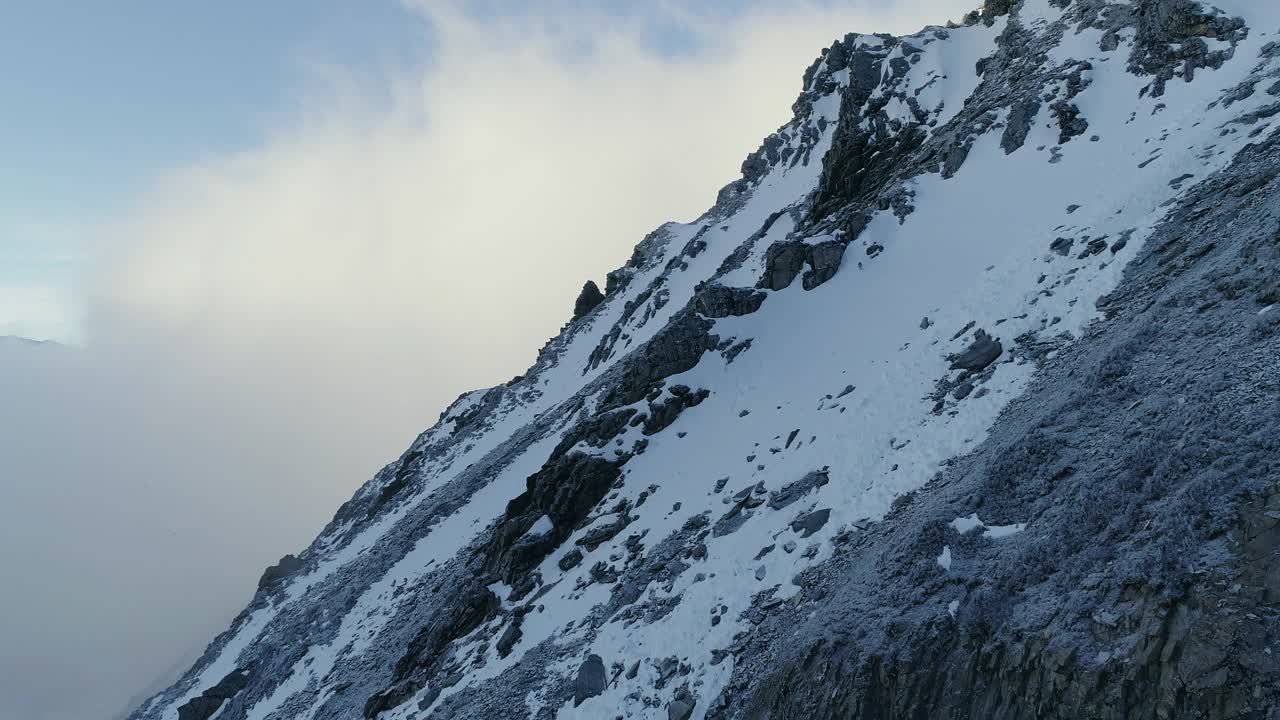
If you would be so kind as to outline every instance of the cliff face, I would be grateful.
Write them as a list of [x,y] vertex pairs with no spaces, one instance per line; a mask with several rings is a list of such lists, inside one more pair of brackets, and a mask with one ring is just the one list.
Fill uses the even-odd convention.
[[914,36],[846,35],[808,69],[792,121],[765,140],[701,219],[655,230],[600,291],[593,285],[529,371],[503,386],[462,395],[407,451],[359,490],[309,548],[267,570],[252,603],[176,685],[146,702],[134,719],[654,717],[659,718],[1272,718],[1280,699],[1274,642],[1280,571],[1274,557],[1280,521],[1280,310],[1280,105],[1280,9],[1259,1],[1025,0],[988,3],[959,27],[929,27]]

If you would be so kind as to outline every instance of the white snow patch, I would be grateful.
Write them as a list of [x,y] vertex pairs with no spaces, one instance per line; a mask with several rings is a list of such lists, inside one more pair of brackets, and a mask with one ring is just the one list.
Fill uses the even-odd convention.
[[983,537],[998,539],[1015,534],[1024,530],[1026,526],[1022,522],[1004,526],[993,526],[982,521],[976,513],[969,516],[953,520],[950,524],[958,533],[963,534],[980,527],[984,529]]
[[944,547],[941,553],[936,559],[937,564],[945,570],[950,571],[952,564],[952,553],[949,546],[944,546]]
[[538,518],[525,534],[524,536],[529,538],[538,537],[548,534],[554,530],[554,525],[548,515],[544,514]]

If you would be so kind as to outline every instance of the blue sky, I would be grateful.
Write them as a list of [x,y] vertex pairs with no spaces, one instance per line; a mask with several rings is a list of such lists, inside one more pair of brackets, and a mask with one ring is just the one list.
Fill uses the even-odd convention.
[[[49,0],[8,4],[0,31],[0,97],[5,97],[0,132],[0,288],[75,288],[82,268],[79,259],[99,224],[125,211],[158,175],[205,157],[259,144],[276,116],[287,113],[318,62],[371,78],[363,87],[377,87],[377,78],[424,62],[428,33],[422,16],[393,1],[305,0],[230,0],[197,4],[130,0],[116,3]],[[0,333],[22,329],[34,334],[66,334],[67,326],[50,327],[43,316],[18,324],[12,305],[0,308]]]
[[[127,0],[115,3],[51,0],[9,3],[0,32],[0,97],[5,98],[0,128],[0,333],[78,340],[77,295],[86,272],[85,254],[105,225],[133,213],[146,192],[174,171],[261,146],[293,115],[304,111],[310,88],[337,72],[367,105],[388,101],[389,83],[430,68],[435,40],[428,16],[459,5],[473,18],[527,21],[563,42],[560,52],[589,51],[602,23],[620,28],[657,57],[678,58],[706,50],[708,22],[730,21],[752,10],[788,11],[802,4],[785,0],[644,0],[360,0],[226,0],[198,3]],[[805,6],[858,8],[881,17],[930,15],[922,6],[960,4],[949,0],[870,0],[842,3],[814,0]],[[831,38],[848,29],[832,27]]]
[[[375,102],[383,80],[430,62],[431,30],[423,14],[396,0],[229,0],[194,4],[133,0],[116,3],[52,0],[11,4],[0,27],[0,96],[6,99],[0,119],[0,332],[71,339],[79,333],[74,318],[75,292],[84,270],[83,255],[98,228],[128,210],[157,177],[209,156],[259,145],[279,116],[292,113],[311,76],[332,67],[357,78],[365,101]],[[665,54],[692,51],[697,40],[667,13],[654,13],[650,2],[577,3],[606,11],[621,22],[642,24],[646,41]],[[545,14],[545,3],[485,1],[470,4],[468,11],[480,16]],[[745,6],[743,0],[697,2],[696,16],[729,15]],[[549,16],[552,23],[573,17],[575,3],[569,1]]]

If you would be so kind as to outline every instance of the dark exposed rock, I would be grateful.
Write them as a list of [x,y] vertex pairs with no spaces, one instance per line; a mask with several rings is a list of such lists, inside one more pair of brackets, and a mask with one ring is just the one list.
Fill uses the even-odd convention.
[[1103,238],[1098,238],[1089,241],[1086,247],[1082,252],[1081,258],[1100,254],[1108,248],[1108,242]]
[[285,554],[278,563],[267,568],[262,575],[258,583],[258,590],[261,591],[277,584],[283,580],[299,571],[305,564],[293,554]]
[[1136,42],[1129,61],[1130,71],[1153,77],[1148,91],[1156,98],[1164,94],[1166,83],[1180,71],[1187,82],[1192,80],[1196,69],[1219,67],[1230,55],[1232,49],[1209,50],[1204,38],[1234,43],[1242,39],[1247,31],[1241,20],[1210,11],[1195,0],[1144,0],[1135,4]]
[[212,698],[201,695],[193,698],[178,708],[178,720],[205,720],[217,712],[225,701],[220,698]]
[[604,691],[607,682],[605,667],[602,659],[599,655],[592,654],[587,657],[579,668],[574,684],[574,707],[581,705],[585,700],[599,695]]
[[[477,580],[460,589],[458,595],[460,601],[450,606],[445,613],[432,619],[418,631],[395,666],[393,678],[397,681],[415,677],[415,670],[433,667],[440,658],[441,654],[452,641],[471,632],[492,614],[500,605],[499,598]],[[413,692],[420,689],[421,685],[414,685]],[[394,707],[396,703],[386,707]]]
[[377,718],[381,713],[392,709],[404,703],[421,689],[414,683],[404,680],[369,697],[363,708],[363,717],[370,719]]
[[671,388],[671,396],[662,401],[650,404],[650,412],[643,424],[645,435],[654,435],[672,424],[684,410],[698,405],[709,396],[709,390],[702,389],[695,392],[690,390],[687,386],[678,385]]
[[1052,105],[1052,109],[1057,120],[1060,133],[1058,144],[1065,144],[1075,137],[1082,135],[1088,130],[1089,122],[1082,116],[1078,107],[1074,103],[1059,102]]
[[237,669],[228,674],[216,684],[178,708],[178,720],[206,720],[214,715],[226,701],[232,698],[242,690],[249,682],[249,671],[245,669]]
[[696,705],[689,698],[680,698],[671,701],[667,706],[668,720],[688,720],[692,715]]
[[975,332],[974,340],[968,348],[960,353],[951,357],[951,369],[956,370],[981,371],[995,361],[1003,352],[1003,347],[999,341],[991,338],[985,331],[981,329]]
[[993,18],[999,16],[1008,15],[1010,11],[1021,0],[984,0],[982,7],[982,16],[989,18]]
[[1007,155],[1022,147],[1030,130],[1032,122],[1039,111],[1040,103],[1035,99],[1018,102],[1013,105],[1010,112],[1007,125],[1001,139],[1001,146]]
[[699,288],[694,297],[694,309],[699,313],[709,318],[717,318],[748,315],[758,310],[767,295],[763,292],[749,288],[731,288],[715,284],[711,284]]
[[578,319],[589,313],[597,307],[606,297],[600,290],[594,281],[588,280],[583,287],[575,302],[573,314],[573,319]]
[[618,581],[619,577],[618,573],[614,568],[604,561],[598,561],[589,569],[589,577],[593,583],[604,585],[610,585]]
[[823,284],[838,272],[845,250],[846,242],[831,240],[813,244],[796,241],[785,241],[770,246],[766,254],[765,272],[758,284],[759,287],[775,290],[787,289],[806,266],[810,268],[803,274],[802,285],[805,290],[811,290]]
[[825,486],[829,481],[829,472],[825,469],[811,472],[799,480],[790,483],[771,495],[768,501],[769,507],[775,510],[780,510],[792,504],[808,493],[818,488]]
[[[501,524],[488,551],[489,565],[506,582],[511,583],[541,562],[605,495],[620,473],[619,464],[596,456],[572,452],[552,460],[526,481],[527,491],[509,502],[506,517]],[[553,532],[529,539],[525,533],[537,518],[544,514],[550,518],[554,526]]]
[[805,290],[812,290],[834,277],[840,266],[846,247],[844,243],[837,241],[826,241],[809,245],[807,259],[811,269],[805,273],[802,279],[802,285]]
[[791,524],[792,530],[800,534],[802,538],[807,538],[819,531],[828,521],[831,512],[830,508],[824,508],[807,514],[798,519]]
[[624,530],[629,523],[629,519],[624,516],[619,518],[614,522],[594,527],[577,540],[576,544],[591,550],[615,537]]
[[1247,113],[1241,115],[1234,121],[1236,124],[1249,125],[1255,124],[1262,120],[1271,118],[1280,114],[1280,102],[1276,102],[1262,107]]
[[371,503],[366,514],[371,517],[375,514],[388,502],[397,495],[406,487],[413,476],[417,461],[421,459],[422,453],[416,449],[407,453],[400,459],[398,467],[392,479],[382,486],[375,502]]
[[640,351],[629,358],[617,387],[610,391],[604,402],[605,407],[614,407],[635,402],[646,395],[653,383],[669,376],[689,370],[695,365],[703,353],[716,347],[719,339],[710,333],[713,322],[686,309],[679,311],[663,329],[656,334]]
[[775,244],[769,247],[766,254],[765,274],[760,282],[760,286],[772,290],[781,290],[788,287],[804,266],[807,255],[807,249],[804,243],[797,241],[789,241]]
[[496,648],[500,657],[505,657],[509,655],[514,647],[520,640],[523,634],[522,629],[523,617],[523,613],[516,613],[496,644]]
[[558,565],[561,570],[566,572],[572,569],[581,563],[583,559],[583,554],[581,550],[574,548],[568,552],[558,561]]

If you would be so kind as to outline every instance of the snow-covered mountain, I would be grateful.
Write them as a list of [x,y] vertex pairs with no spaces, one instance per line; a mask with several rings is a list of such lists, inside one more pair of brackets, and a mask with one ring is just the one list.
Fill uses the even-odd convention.
[[139,707],[136,720],[513,718],[1275,718],[1280,707],[1280,562],[1280,310],[1280,64],[1280,5],[1267,0],[991,0],[960,27],[929,27],[911,37],[848,34],[807,69],[792,121],[767,138],[702,218],[651,232],[603,289],[586,287],[570,321],[522,377],[462,396],[411,447],[358,491],[309,548],[266,571],[254,600],[178,683]]

